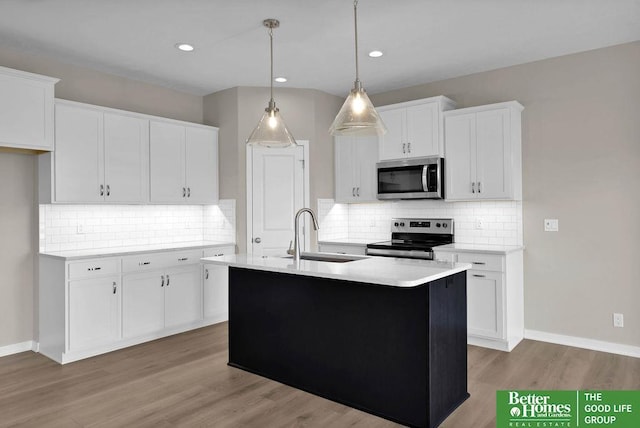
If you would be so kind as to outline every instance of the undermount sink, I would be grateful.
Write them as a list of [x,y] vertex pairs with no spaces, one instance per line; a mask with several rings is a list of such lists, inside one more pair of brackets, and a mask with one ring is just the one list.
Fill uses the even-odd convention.
[[[349,255],[338,254],[328,253],[302,253],[300,257],[301,260],[320,261],[324,262],[341,263],[351,262],[368,258],[368,257]],[[294,257],[292,255],[288,255],[281,258],[287,258],[291,259]]]

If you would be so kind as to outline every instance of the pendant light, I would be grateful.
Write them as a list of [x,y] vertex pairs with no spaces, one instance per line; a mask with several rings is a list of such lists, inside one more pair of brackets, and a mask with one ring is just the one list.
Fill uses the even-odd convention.
[[354,0],[355,54],[356,76],[354,86],[335,119],[329,130],[330,134],[334,136],[343,135],[380,135],[386,133],[386,127],[379,116],[366,93],[359,78],[358,49],[357,20],[357,8],[358,0]]
[[265,19],[262,24],[269,29],[270,45],[271,73],[271,78],[270,82],[271,94],[269,102],[264,114],[247,140],[247,144],[269,147],[282,147],[297,146],[295,140],[289,131],[284,122],[275,103],[273,96],[273,29],[279,27],[279,21],[276,19]]

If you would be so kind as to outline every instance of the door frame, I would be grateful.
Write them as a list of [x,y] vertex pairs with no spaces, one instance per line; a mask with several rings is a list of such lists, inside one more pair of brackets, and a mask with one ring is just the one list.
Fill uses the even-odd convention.
[[[253,217],[253,194],[252,183],[253,173],[252,169],[253,155],[253,145],[246,145],[246,236],[246,244],[247,254],[252,254]],[[304,161],[303,176],[304,181],[303,192],[303,207],[310,207],[309,164],[310,166],[309,149],[309,140],[296,140],[296,143],[303,148],[303,157]],[[309,216],[304,216],[304,248],[310,249],[310,233],[306,233],[310,227]]]

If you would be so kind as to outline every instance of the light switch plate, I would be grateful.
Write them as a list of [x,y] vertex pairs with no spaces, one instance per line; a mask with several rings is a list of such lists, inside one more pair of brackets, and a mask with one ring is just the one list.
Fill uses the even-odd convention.
[[545,219],[544,222],[544,231],[549,232],[557,232],[559,229],[559,220],[557,219]]

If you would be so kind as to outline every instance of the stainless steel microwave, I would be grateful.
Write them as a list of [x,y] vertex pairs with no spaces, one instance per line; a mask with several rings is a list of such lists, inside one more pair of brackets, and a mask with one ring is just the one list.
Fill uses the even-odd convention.
[[410,159],[389,161],[383,161],[376,164],[377,170],[377,198],[382,200],[397,199],[444,199],[444,159],[440,157],[423,157]]

